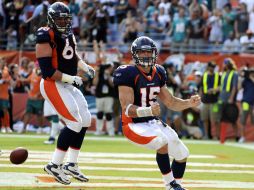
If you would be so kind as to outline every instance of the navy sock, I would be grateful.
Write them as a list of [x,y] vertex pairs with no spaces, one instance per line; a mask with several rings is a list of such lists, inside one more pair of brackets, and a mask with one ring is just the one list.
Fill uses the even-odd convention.
[[172,166],[173,174],[174,178],[179,179],[181,179],[183,177],[185,170],[186,166],[186,162],[182,163],[178,162],[174,160],[173,159]]
[[163,175],[170,173],[171,169],[170,166],[170,162],[169,155],[167,154],[161,154],[157,153],[156,155],[156,159],[158,166],[160,170]]
[[87,127],[83,127],[81,131],[80,132],[75,134],[75,136],[72,140],[70,144],[70,148],[71,147],[75,149],[80,149],[82,145],[83,141],[84,138],[87,130]]
[[67,151],[70,145],[72,140],[75,136],[77,133],[73,131],[67,127],[64,127],[61,131],[58,138],[57,143],[57,148],[64,151]]

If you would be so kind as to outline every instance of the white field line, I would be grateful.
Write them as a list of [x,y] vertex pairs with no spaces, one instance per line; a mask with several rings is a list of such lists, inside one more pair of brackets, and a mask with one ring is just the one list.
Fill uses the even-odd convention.
[[[82,157],[102,158],[151,158],[155,159],[155,154],[137,153],[110,153],[86,152],[81,152],[80,155]],[[40,155],[38,156],[46,155],[48,159],[48,157],[53,154],[53,150],[52,152],[46,151],[35,151],[31,150],[33,151],[29,151],[29,155]],[[190,155],[189,159],[190,158],[205,159],[214,159],[217,157],[214,155],[201,155],[195,154],[197,155]],[[9,155],[11,152],[11,150],[2,150],[3,157],[4,156]]]
[[[141,161],[133,160],[113,159],[106,159],[88,158],[84,158],[80,157],[79,159],[79,163],[84,164],[104,164],[123,165],[127,165],[125,164],[132,165],[144,165],[157,166],[156,161]],[[250,168],[254,168],[254,165],[238,164],[226,164],[210,163],[190,162],[187,163],[188,166],[199,167],[210,167],[229,168],[243,168],[245,169]],[[27,163],[31,162],[35,163],[48,162],[50,161],[49,157],[39,157],[29,156],[29,157],[26,162]],[[9,161],[9,158],[7,157],[0,157],[0,161]]]
[[[113,167],[105,167],[87,166],[80,166],[79,168],[84,170],[101,171],[127,171],[146,172],[155,172],[159,170],[156,168],[131,168]],[[254,174],[254,171],[252,170],[224,170],[198,169],[189,169],[187,168],[186,172],[189,173],[219,173],[238,174]],[[30,164],[24,165],[25,164],[21,165],[3,164],[0,164],[0,167],[5,168],[19,168],[26,169],[24,168],[37,169],[41,169],[46,165],[28,165]]]
[[[84,183],[72,182],[69,187],[83,187],[81,188],[88,187],[116,187],[120,188],[129,187],[134,187],[157,188],[163,188],[162,179],[154,178],[138,178],[126,177],[104,176],[87,176],[91,179],[104,180],[111,180],[117,182],[115,183],[111,182],[107,183]],[[65,186],[55,182],[51,183],[47,183],[40,181],[39,177],[50,177],[47,175],[37,174],[25,173],[3,172],[0,176],[0,187],[21,187],[19,186],[28,187],[61,187]],[[254,188],[254,182],[236,182],[232,181],[198,180],[184,180],[184,187],[197,187],[222,188],[235,189],[233,188],[250,189]],[[116,183],[120,180],[124,181],[135,182],[133,183]],[[143,182],[146,181],[146,183]],[[162,182],[160,183],[157,182]]]

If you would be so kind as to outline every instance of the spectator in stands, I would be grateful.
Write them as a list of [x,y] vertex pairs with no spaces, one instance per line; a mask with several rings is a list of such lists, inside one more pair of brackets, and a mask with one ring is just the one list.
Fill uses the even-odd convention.
[[101,4],[99,0],[95,0],[95,22],[94,27],[92,31],[93,38],[98,42],[101,42],[106,43],[107,41],[107,32],[109,17],[108,18],[108,13],[107,11],[103,9],[103,5]]
[[251,52],[249,53],[253,52],[254,48],[254,36],[252,31],[251,30],[247,30],[246,33],[246,35],[242,36],[240,39],[241,46],[242,52]]
[[162,7],[160,8],[159,9],[158,22],[161,24],[164,29],[164,31],[168,31],[168,29],[170,25],[171,20],[170,19],[169,14],[167,14],[165,13],[165,9]]
[[[201,99],[203,103],[201,107],[201,119],[203,122],[205,131],[204,138],[208,140],[210,134],[209,130],[209,126],[216,129],[215,137],[213,138],[219,139],[219,131],[220,133],[219,126],[218,109],[219,109],[217,104],[219,93],[220,87],[219,89],[219,84],[220,80],[219,73],[215,71],[216,65],[214,62],[208,62],[206,71],[203,75],[202,79],[200,92],[201,94]],[[208,124],[210,123],[211,125]]]
[[156,10],[156,8],[153,1],[151,0],[149,0],[147,3],[147,7],[144,13],[144,15],[147,21],[153,17],[154,13]]
[[18,47],[17,36],[17,30],[14,29],[16,28],[12,25],[11,24],[7,30],[6,29],[7,37],[7,45],[6,50],[14,50]]
[[207,24],[210,29],[209,42],[213,43],[214,44],[219,44],[221,43],[223,39],[222,22],[221,14],[220,10],[216,9],[213,12],[213,14],[208,20]]
[[169,0],[161,0],[158,7],[159,9],[163,9],[165,11],[163,11],[165,15],[169,15],[169,10],[171,6],[171,2],[170,4]]
[[191,12],[191,18],[189,22],[188,29],[188,41],[190,48],[191,51],[196,53],[200,52],[201,51],[199,50],[204,48],[204,39],[205,21],[201,17],[201,13],[199,9],[196,9]]
[[225,5],[224,8],[222,16],[223,25],[223,29],[224,39],[227,39],[228,38],[230,33],[233,32],[234,32],[234,27],[235,15],[232,9],[232,7],[230,3],[229,3]]
[[253,6],[251,10],[251,12],[249,12],[249,24],[248,29],[251,29],[249,30],[254,31],[254,3]]
[[129,12],[127,11],[128,9],[128,0],[119,0],[121,1],[117,1],[116,10],[117,22],[119,23],[123,22],[122,21],[126,16],[126,12]]
[[78,14],[80,10],[79,4],[74,1],[76,0],[70,0],[69,5],[68,3],[69,10],[70,8],[70,12],[72,15],[72,28],[73,32],[76,37],[76,39],[79,39],[80,29],[79,31],[80,27],[79,27],[80,25],[78,15]]
[[243,82],[241,83],[241,87],[239,87],[243,89],[243,95],[241,105],[240,119],[241,127],[241,137],[238,142],[242,143],[245,142],[245,130],[247,122],[248,117],[250,116],[251,124],[254,125],[254,117],[253,112],[254,100],[253,96],[254,92],[254,69],[248,69],[243,71],[242,75],[244,78]]
[[234,29],[235,28],[236,37],[240,38],[240,37],[244,35],[248,28],[249,22],[249,13],[247,12],[247,8],[245,3],[240,3],[239,6],[236,16],[235,23]]
[[1,133],[7,133],[5,132],[11,133],[12,131],[10,127],[10,123],[9,110],[10,106],[9,97],[9,90],[11,83],[11,78],[9,74],[9,72],[4,59],[0,58],[0,109],[3,115],[2,116],[4,117],[1,117],[1,123],[0,127],[1,129]]
[[26,128],[33,114],[37,116],[37,119],[39,126],[37,133],[41,133],[42,132],[43,116],[43,104],[44,100],[40,92],[41,71],[40,69],[36,67],[33,71],[32,76],[31,74],[29,78],[30,86],[30,90],[28,93],[28,98],[27,102],[26,111],[23,117],[23,124],[20,131],[18,131],[22,133],[26,132]]
[[232,33],[229,33],[229,38],[224,41],[223,47],[222,51],[225,53],[239,53],[240,51],[240,42],[236,37],[235,39],[235,35],[234,32],[230,32]]
[[183,6],[179,6],[179,16],[175,18],[174,18],[172,23],[171,28],[168,34],[170,36],[172,36],[172,46],[173,52],[182,52],[182,51],[184,47],[184,42],[186,41],[187,33],[188,20],[185,16],[185,9]]
[[155,11],[150,19],[147,20],[147,27],[146,29],[149,36],[155,40],[164,40],[165,37],[163,32],[164,30],[164,26],[160,23],[158,19],[159,15],[157,11]]
[[82,4],[82,8],[81,6],[79,13],[80,25],[80,37],[86,41],[88,40],[89,35],[92,24],[91,20],[89,18],[93,8],[89,6],[88,0],[84,0]]
[[136,39],[137,37],[139,28],[138,27],[138,23],[135,18],[132,14],[133,13],[129,10],[127,13],[127,17],[124,19],[122,21],[119,26],[120,31],[122,31],[121,33],[122,37],[122,41],[125,43],[129,43]]
[[24,85],[23,83],[23,79],[19,74],[19,68],[17,64],[10,64],[8,65],[9,71],[9,73],[12,79],[12,84],[13,92],[18,93],[24,93],[25,91]]
[[171,20],[172,20],[178,16],[179,10],[179,5],[180,7],[179,2],[179,0],[172,0],[171,3],[171,5],[169,9],[169,13]]

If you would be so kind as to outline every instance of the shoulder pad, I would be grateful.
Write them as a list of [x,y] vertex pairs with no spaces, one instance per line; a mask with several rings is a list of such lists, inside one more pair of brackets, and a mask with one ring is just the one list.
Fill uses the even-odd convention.
[[155,66],[157,71],[161,78],[162,86],[164,85],[164,84],[167,80],[167,74],[165,68],[163,66],[156,64]]
[[51,42],[50,33],[49,35],[50,28],[48,27],[42,27],[38,29],[36,35],[36,43],[44,43]]
[[127,86],[132,87],[134,86],[134,82],[135,78],[138,73],[138,71],[136,67],[132,65],[121,65],[115,70],[113,76],[114,80],[114,85],[117,86]]

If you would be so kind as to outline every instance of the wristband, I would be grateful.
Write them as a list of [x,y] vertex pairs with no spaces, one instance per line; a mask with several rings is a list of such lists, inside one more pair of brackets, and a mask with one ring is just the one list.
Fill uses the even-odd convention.
[[128,112],[130,107],[134,104],[130,104],[126,107],[125,114],[127,116],[129,116]]
[[138,117],[146,117],[153,116],[152,110],[151,107],[138,107],[136,111]]
[[64,82],[72,84],[73,82],[73,76],[63,73],[62,72],[62,77],[61,81]]

